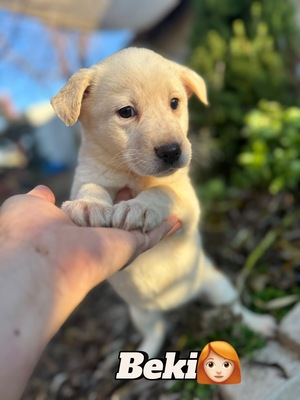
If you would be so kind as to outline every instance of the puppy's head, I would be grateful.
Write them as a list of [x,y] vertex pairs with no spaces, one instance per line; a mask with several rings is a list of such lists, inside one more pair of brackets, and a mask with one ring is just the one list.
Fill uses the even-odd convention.
[[149,50],[134,48],[129,48],[121,51],[88,69],[82,69],[73,75],[51,102],[58,116],[69,126],[74,124],[79,119],[83,127],[83,143],[90,155],[110,163],[115,168],[126,169],[139,175],[158,176],[168,174],[189,164],[191,157],[191,145],[187,138],[188,121],[187,100],[194,93],[203,103],[207,104],[206,88],[203,79],[190,69],[170,61]]

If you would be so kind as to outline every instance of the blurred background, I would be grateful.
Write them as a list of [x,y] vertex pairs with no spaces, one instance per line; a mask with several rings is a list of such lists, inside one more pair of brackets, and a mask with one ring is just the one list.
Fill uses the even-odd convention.
[[[192,178],[203,206],[202,230],[206,249],[218,266],[224,270],[238,286],[245,304],[256,312],[270,312],[280,321],[300,298],[300,211],[299,200],[300,164],[300,4],[295,0],[241,0],[237,3],[217,0],[153,0],[147,3],[136,0],[51,0],[0,0],[0,203],[10,195],[27,191],[39,182],[50,186],[56,195],[58,203],[68,198],[79,142],[79,127],[67,128],[54,116],[49,100],[77,69],[89,66],[120,49],[131,45],[148,47],[173,60],[188,65],[204,77],[208,87],[210,107],[206,109],[193,98],[190,103],[190,136],[193,146]],[[121,383],[114,381],[118,350],[134,349],[140,339],[129,321],[126,308],[105,283],[95,290],[76,311],[49,346],[28,386],[24,400],[62,399],[195,399],[221,399],[221,394],[214,388],[192,382],[140,382],[128,393]],[[211,339],[229,340],[243,357],[264,345],[263,340],[240,326],[237,320],[233,327],[225,312],[204,311],[197,303],[169,315],[174,328],[163,350],[199,350]]]

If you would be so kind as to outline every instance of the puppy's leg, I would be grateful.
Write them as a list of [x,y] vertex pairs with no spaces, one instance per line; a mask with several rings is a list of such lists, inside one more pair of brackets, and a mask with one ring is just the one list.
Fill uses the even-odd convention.
[[137,350],[146,352],[150,358],[155,357],[160,350],[164,342],[167,330],[167,325],[162,312],[155,310],[145,310],[139,309],[133,306],[130,306],[130,314],[133,322],[138,331],[143,335],[143,339]]
[[72,196],[74,200],[64,202],[62,205],[62,209],[68,214],[75,223],[81,226],[111,226],[111,219],[113,208],[112,200],[108,192],[103,188],[96,184],[90,183],[88,184],[83,184],[75,195]]
[[244,307],[240,302],[238,292],[225,275],[215,268],[210,260],[204,256],[204,270],[201,293],[201,296],[205,297],[212,305],[229,305],[233,314],[242,317],[242,322],[252,330],[266,337],[273,337],[277,328],[275,320],[272,316],[264,314],[257,314]]

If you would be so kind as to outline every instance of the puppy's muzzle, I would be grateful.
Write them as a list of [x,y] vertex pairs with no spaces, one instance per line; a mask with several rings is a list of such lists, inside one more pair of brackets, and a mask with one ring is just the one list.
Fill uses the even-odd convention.
[[167,166],[175,166],[178,161],[180,158],[182,151],[180,145],[177,143],[173,143],[171,144],[163,145],[159,147],[155,148],[155,152],[158,158],[162,160]]

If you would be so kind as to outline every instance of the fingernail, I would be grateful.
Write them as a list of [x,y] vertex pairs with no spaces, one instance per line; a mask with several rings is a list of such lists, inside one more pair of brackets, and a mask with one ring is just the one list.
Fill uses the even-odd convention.
[[182,227],[182,225],[178,218],[174,215],[172,215],[167,218],[167,221],[171,226],[170,230],[163,236],[165,237],[171,235]]

